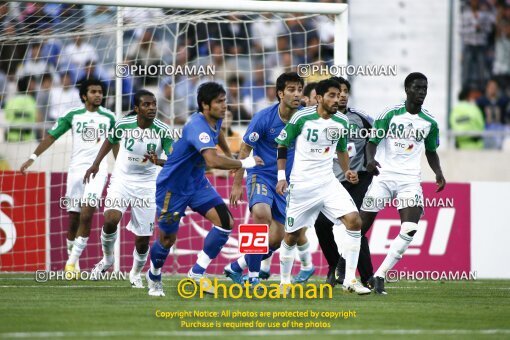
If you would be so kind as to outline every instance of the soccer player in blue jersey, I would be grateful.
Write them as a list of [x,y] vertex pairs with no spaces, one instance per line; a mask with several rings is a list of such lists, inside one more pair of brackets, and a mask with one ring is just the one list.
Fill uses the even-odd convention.
[[[261,158],[255,156],[240,160],[232,159],[230,151],[224,135],[221,131],[221,124],[227,108],[225,90],[220,84],[212,82],[206,82],[199,87],[197,96],[198,112],[192,115],[183,129],[182,138],[173,144],[166,163],[158,176],[156,184],[156,200],[159,229],[159,239],[155,241],[151,248],[150,253],[151,266],[146,275],[150,296],[165,296],[161,281],[161,269],[169,253],[171,246],[175,243],[180,220],[185,214],[185,210],[188,206],[208,219],[214,226],[205,238],[203,250],[199,253],[197,261],[188,273],[188,278],[198,281],[202,278],[209,264],[218,254],[228,239],[234,223],[230,212],[220,196],[205,176],[205,167],[229,170],[229,169],[250,168],[264,164]],[[223,151],[225,156],[217,154],[216,149],[217,143]]]
[[[269,276],[270,258],[273,252],[279,248],[284,235],[286,201],[285,196],[277,194],[275,190],[277,181],[277,146],[275,139],[295,112],[300,108],[304,83],[297,73],[293,72],[280,74],[277,80],[276,87],[278,102],[258,112],[252,120],[243,138],[239,159],[247,158],[251,151],[264,160],[264,166],[246,170],[248,174],[246,184],[250,210],[255,223],[260,224],[266,224],[270,226],[269,246],[271,251],[266,255],[256,254],[246,254],[225,267],[225,274],[237,283],[242,283],[242,271],[247,267],[250,284],[255,285],[259,283],[259,277],[266,280]],[[306,282],[315,270],[312,264],[308,241],[304,235],[298,242],[298,251],[302,266],[299,274],[294,278],[294,282]],[[236,173],[230,198],[231,204],[236,205],[241,198],[243,190],[241,186],[244,170],[238,170]],[[289,152],[286,172],[288,177],[292,168],[293,152]],[[268,259],[267,268],[261,268],[261,261]]]

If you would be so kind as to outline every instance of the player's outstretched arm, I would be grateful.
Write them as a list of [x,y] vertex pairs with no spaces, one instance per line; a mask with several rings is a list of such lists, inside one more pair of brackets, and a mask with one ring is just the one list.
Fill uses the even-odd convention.
[[357,172],[349,169],[350,163],[349,156],[347,151],[338,151],[337,154],[339,164],[346,178],[346,180],[353,184],[357,184],[359,181]]
[[107,139],[106,139],[100,149],[96,158],[91,166],[86,172],[84,176],[83,182],[84,184],[88,183],[89,179],[92,174],[93,179],[99,170],[99,167],[101,162],[106,155],[112,150],[114,144],[113,144]]
[[286,146],[280,144],[279,146],[278,144],[277,155],[278,180],[276,187],[276,191],[278,194],[283,195],[287,189],[288,184],[286,178],[286,174],[285,172],[287,160],[287,154],[288,150]]
[[[236,170],[230,195],[230,204],[236,207],[239,200],[241,200],[243,195],[242,180],[244,176],[245,168],[241,168]],[[239,159],[246,159],[250,154],[253,148],[247,144],[243,142],[240,149],[239,155]]]
[[377,152],[377,146],[376,144],[372,142],[368,142],[366,146],[366,150],[367,164],[366,166],[367,172],[371,173],[376,176],[380,174],[379,173],[378,167],[379,169],[381,167],[379,163],[375,160],[376,150]]
[[437,186],[436,192],[439,192],[443,190],[446,184],[446,182],[441,169],[439,157],[436,151],[430,151],[426,150],[425,154],[429,165],[434,172],[436,176],[436,183],[438,187]]
[[45,151],[55,142],[56,138],[53,136],[48,134],[39,144],[32,155],[31,154],[30,158],[21,165],[20,170],[21,173],[25,174],[26,170],[34,163],[35,159],[39,156]]
[[261,158],[257,156],[249,157],[245,159],[241,160],[236,160],[222,155],[218,155],[215,148],[209,148],[202,151],[202,155],[204,158],[208,167],[213,168],[226,170],[244,168],[252,168],[259,165],[264,165],[264,164]]

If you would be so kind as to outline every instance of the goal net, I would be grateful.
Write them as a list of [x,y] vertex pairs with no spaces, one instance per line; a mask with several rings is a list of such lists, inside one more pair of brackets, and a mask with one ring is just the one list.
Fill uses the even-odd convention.
[[[61,137],[39,157],[24,176],[18,171],[57,119],[74,107],[81,106],[78,90],[83,79],[98,78],[106,89],[103,105],[121,117],[132,110],[133,93],[142,88],[154,92],[158,102],[158,117],[178,131],[196,108],[196,90],[201,83],[212,80],[222,83],[226,90],[231,126],[227,128],[231,150],[237,152],[246,127],[256,112],[276,102],[275,79],[283,72],[296,71],[299,64],[332,64],[335,56],[334,42],[340,33],[332,15],[291,13],[293,6],[297,9],[303,3],[287,3],[288,11],[277,12],[268,7],[256,11],[143,8],[96,5],[76,5],[20,2],[1,5],[3,33],[0,37],[0,201],[0,271],[62,270],[68,257],[66,243],[70,221],[63,201],[73,140],[71,130]],[[196,254],[202,249],[204,237],[212,225],[196,213],[190,211],[181,223],[177,241],[162,272],[185,273],[196,259]],[[94,216],[88,245],[80,259],[81,270],[89,270],[101,257],[100,232],[103,221],[103,209],[99,208]],[[117,270],[130,270],[135,237],[125,228],[130,218],[129,208],[120,224],[120,242],[117,247]],[[236,228],[218,258],[211,265],[207,272],[220,274],[224,265],[238,256],[237,232]],[[207,175],[227,203],[232,180],[225,172],[213,171]],[[308,233],[312,246],[314,263],[322,275],[326,274],[327,266],[318,246],[315,233],[312,228]],[[251,219],[244,201],[239,208],[232,208],[236,226]],[[272,273],[279,273],[277,258],[273,258]],[[115,162],[110,154],[108,160],[110,174]],[[306,82],[318,80],[307,77]]]

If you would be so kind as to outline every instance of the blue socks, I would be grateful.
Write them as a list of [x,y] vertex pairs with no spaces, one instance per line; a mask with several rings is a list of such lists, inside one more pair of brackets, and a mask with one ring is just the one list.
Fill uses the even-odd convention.
[[153,244],[150,251],[151,268],[149,271],[149,276],[151,280],[160,281],[161,279],[161,270],[169,253],[170,249],[165,249],[157,239]]

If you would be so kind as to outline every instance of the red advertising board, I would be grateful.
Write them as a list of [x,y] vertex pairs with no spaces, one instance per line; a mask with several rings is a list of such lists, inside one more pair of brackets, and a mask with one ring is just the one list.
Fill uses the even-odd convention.
[[46,186],[44,173],[29,173],[25,175],[12,171],[0,172],[0,271],[32,271],[45,269],[46,260],[45,255],[45,233],[46,215],[45,194]]
[[[422,184],[425,200],[425,215],[420,219],[418,231],[403,258],[396,266],[395,270],[410,271],[423,271],[427,270],[444,271],[470,271],[470,241],[471,219],[470,184],[449,183],[443,192],[435,193],[436,185],[431,183]],[[368,234],[374,269],[382,262],[389,248],[391,242],[398,234],[400,230],[400,222],[398,211],[394,208],[387,208],[380,212],[372,228]]]

